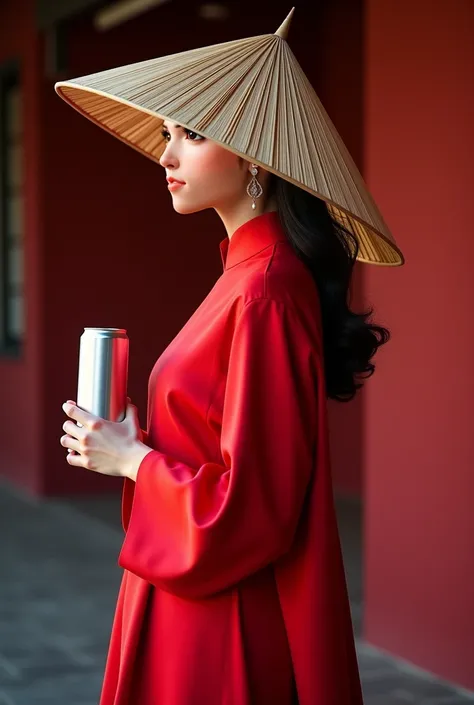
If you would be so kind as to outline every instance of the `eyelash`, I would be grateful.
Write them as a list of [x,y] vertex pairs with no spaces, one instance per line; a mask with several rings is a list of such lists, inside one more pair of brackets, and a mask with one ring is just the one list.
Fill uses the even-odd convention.
[[[190,134],[196,135],[196,136],[200,138],[201,139],[195,140],[196,139],[191,139],[191,141],[202,141],[206,139],[194,131],[193,131],[186,128],[183,128],[185,133],[189,137]],[[162,130],[161,134],[165,139],[166,142],[170,136],[169,132],[166,130]]]

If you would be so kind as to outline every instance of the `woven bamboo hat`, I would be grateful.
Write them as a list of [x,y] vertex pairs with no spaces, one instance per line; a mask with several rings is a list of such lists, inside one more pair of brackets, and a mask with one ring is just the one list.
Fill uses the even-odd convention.
[[358,260],[381,265],[402,265],[404,259],[347,149],[286,41],[294,7],[275,33],[222,43],[136,63],[55,84],[55,90],[64,100],[98,125],[157,163],[167,145],[161,133],[164,120],[172,121],[216,142],[225,148],[325,200],[331,215],[355,235],[360,245]]

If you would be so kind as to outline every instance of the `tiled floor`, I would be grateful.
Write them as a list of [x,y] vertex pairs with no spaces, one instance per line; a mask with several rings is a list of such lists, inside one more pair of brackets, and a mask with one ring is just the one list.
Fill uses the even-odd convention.
[[[36,502],[21,495],[0,484],[0,705],[97,705],[115,600],[120,578],[116,557],[122,541],[118,497],[67,501]],[[439,682],[369,647],[358,640],[358,652],[366,705],[460,705],[474,702],[474,697]],[[342,501],[338,507],[356,634],[359,634],[362,598],[360,582],[360,518],[358,505]]]

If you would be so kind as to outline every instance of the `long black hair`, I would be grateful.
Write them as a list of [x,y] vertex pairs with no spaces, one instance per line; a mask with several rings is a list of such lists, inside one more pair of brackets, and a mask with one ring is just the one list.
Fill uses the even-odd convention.
[[349,309],[348,300],[352,273],[359,249],[357,239],[332,217],[324,201],[270,172],[266,190],[266,197],[274,196],[282,225],[290,244],[309,269],[317,286],[321,308],[324,348],[324,360],[327,396],[338,401],[351,401],[363,384],[362,380],[374,374],[375,366],[371,360],[378,348],[390,340],[390,333],[388,329],[369,321],[374,309],[359,314]]

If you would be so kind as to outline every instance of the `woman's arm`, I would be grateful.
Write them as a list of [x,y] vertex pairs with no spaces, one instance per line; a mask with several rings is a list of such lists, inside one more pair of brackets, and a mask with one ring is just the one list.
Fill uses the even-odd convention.
[[120,565],[161,588],[182,596],[194,598],[204,597],[226,588],[278,558],[290,547],[297,526],[313,464],[316,429],[315,352],[304,328],[294,311],[271,299],[257,299],[246,305],[237,323],[232,344],[225,396],[221,440],[222,464],[211,462],[192,468],[156,450],[149,450],[136,467],[133,504],[119,561]]

